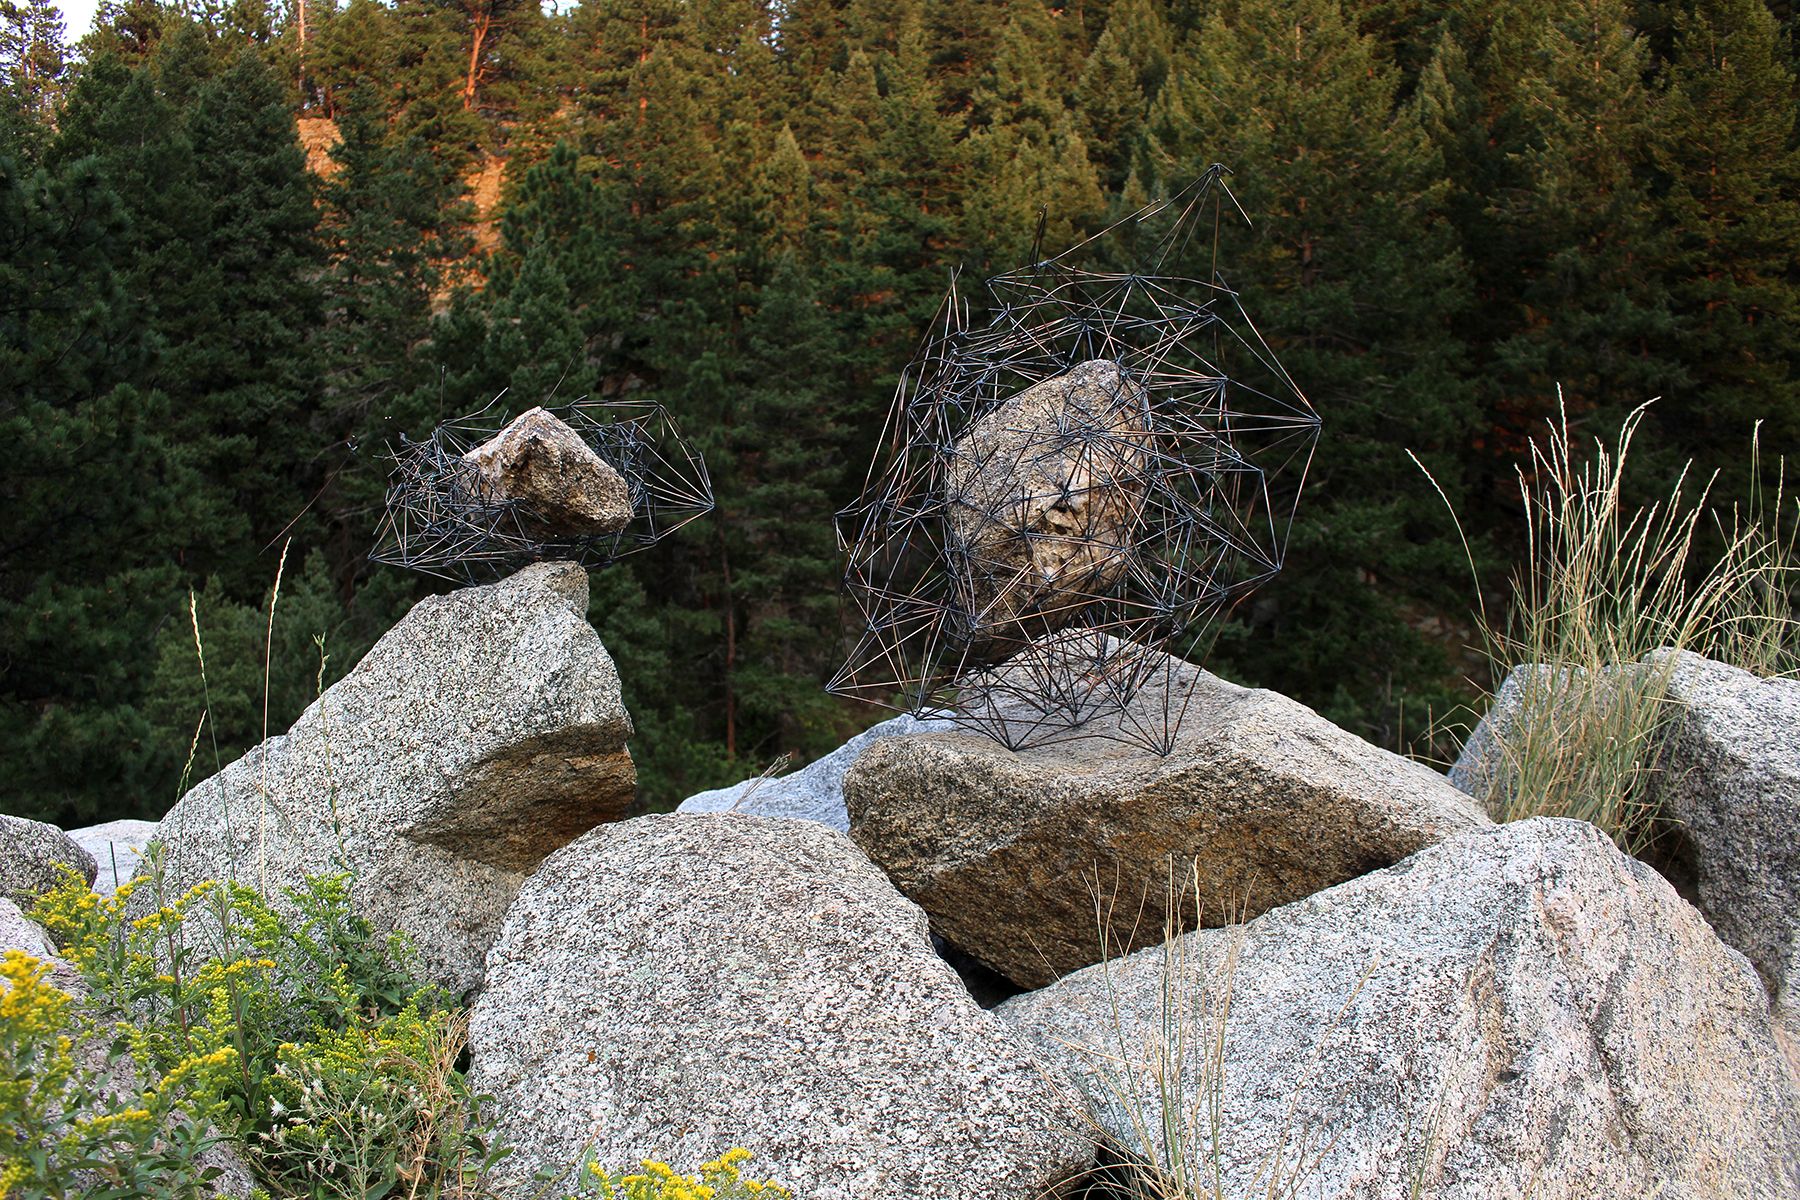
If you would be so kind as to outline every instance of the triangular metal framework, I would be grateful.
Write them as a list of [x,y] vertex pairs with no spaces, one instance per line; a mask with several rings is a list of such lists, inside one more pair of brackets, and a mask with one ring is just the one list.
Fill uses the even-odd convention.
[[[1320,431],[1320,419],[1214,269],[1212,282],[1167,276],[1161,269],[1172,252],[1205,228],[1215,233],[1224,202],[1235,204],[1216,165],[1179,196],[1150,205],[1069,251],[985,281],[993,316],[974,328],[954,281],[916,357],[903,374],[862,497],[836,519],[858,640],[827,690],[902,711],[938,710],[1014,749],[1089,736],[1126,741],[1160,754],[1170,751],[1185,706],[1170,657],[1192,653],[1233,605],[1280,569],[1297,499]],[[1087,478],[1104,478],[1129,493],[1129,520],[1081,530],[1088,558],[1124,564],[1021,613],[1001,608],[991,598],[1008,593],[1018,556],[1003,561],[966,538],[972,499],[960,481],[999,469],[1029,481],[1051,460],[1076,461]],[[1027,388],[1098,360],[1115,364],[1120,384],[1104,420],[1072,414],[1049,427],[1011,428],[1003,442],[1016,462],[970,461],[982,452],[970,428]],[[1161,226],[1136,270],[1114,272],[1081,267],[1108,238],[1115,244]],[[977,516],[1005,525],[1025,506],[1016,495]],[[1029,540],[1044,532],[1020,525],[1006,535]]]

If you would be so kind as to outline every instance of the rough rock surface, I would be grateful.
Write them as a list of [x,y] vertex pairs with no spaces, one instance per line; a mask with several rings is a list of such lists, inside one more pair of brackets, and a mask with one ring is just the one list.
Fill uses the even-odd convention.
[[82,986],[78,973],[67,963],[56,957],[56,948],[44,928],[27,918],[19,905],[11,899],[0,898],[0,955],[9,950],[20,950],[37,959],[52,962],[50,980],[62,990],[71,993]]
[[955,728],[951,721],[902,715],[878,724],[852,738],[835,751],[787,775],[769,779],[751,778],[728,787],[699,793],[684,800],[676,810],[682,813],[732,811],[747,814],[813,820],[845,833],[850,827],[843,796],[843,776],[868,746],[884,738]]
[[647,1156],[688,1168],[739,1144],[756,1152],[755,1174],[783,1181],[808,1200],[931,1197],[935,1200],[1038,1200],[1057,1177],[1083,1168],[1092,1154],[1075,1109],[1032,1063],[1020,1035],[978,1007],[930,946],[925,920],[842,835],[815,822],[733,814],[667,814],[599,827],[552,856],[522,889],[489,956],[488,979],[471,1016],[472,1087],[495,1098],[498,1137],[520,1149],[505,1169],[519,1176],[573,1162],[591,1139],[602,1163],[622,1167]]
[[95,859],[66,833],[54,825],[0,813],[0,894],[26,907],[61,879],[55,867],[63,863],[79,871],[90,885],[95,881],[97,868]]
[[[0,954],[17,949],[51,966],[46,979],[54,987],[79,1000],[88,995],[87,984],[75,967],[56,955],[56,949],[45,930],[25,917],[16,903],[0,897]],[[81,1038],[75,1042],[74,1058],[78,1069],[87,1072],[118,1101],[118,1107],[124,1107],[123,1098],[137,1095],[139,1087],[131,1060],[124,1056],[109,1058],[103,1038]],[[234,1199],[249,1196],[255,1184],[248,1163],[235,1145],[219,1142],[202,1152],[198,1161],[201,1169],[217,1168],[219,1173],[213,1178],[205,1194]],[[77,1171],[69,1182],[80,1195],[103,1185],[85,1172]]]
[[123,819],[69,831],[69,838],[92,855],[99,868],[93,883],[96,891],[103,895],[109,895],[136,873],[144,851],[157,834],[158,824],[151,821]]
[[[950,943],[1024,987],[1038,986],[1102,958],[1095,894],[1103,896],[1114,913],[1108,938],[1115,951],[1161,938],[1173,857],[1184,880],[1190,859],[1198,871],[1202,923],[1214,925],[1280,905],[1392,863],[1456,833],[1490,824],[1478,807],[1435,772],[1363,742],[1303,706],[1273,692],[1241,688],[1197,668],[1179,663],[1172,686],[1187,706],[1172,753],[1165,758],[1103,736],[1013,752],[979,734],[939,733],[888,739],[870,746],[847,774],[844,787],[854,840],[932,920],[933,928]],[[1112,721],[1162,722],[1161,686],[1143,690],[1123,713],[1096,717],[1086,731],[1101,735]]]
[[956,604],[967,613],[975,657],[990,661],[1006,656],[1029,639],[1062,627],[1086,603],[1117,583],[1130,564],[1128,552],[1144,501],[1144,472],[1151,455],[1147,393],[1111,360],[1091,360],[1030,387],[976,420],[956,443],[945,468],[946,524],[955,556]]
[[[1750,958],[1768,986],[1779,1032],[1800,1066],[1800,1013],[1792,996],[1800,984],[1800,826],[1800,680],[1766,679],[1691,653],[1657,652],[1642,662],[1612,667],[1597,685],[1578,680],[1567,687],[1579,701],[1602,700],[1626,686],[1654,689],[1669,718],[1644,747],[1645,760],[1653,762],[1648,798],[1680,836],[1663,838],[1652,849],[1656,861],[1705,915],[1722,938]],[[1522,738],[1520,714],[1526,704],[1544,703],[1553,678],[1541,663],[1514,667],[1450,773],[1451,781],[1474,796],[1503,795],[1512,786],[1508,742]]]
[[618,532],[630,522],[633,512],[629,487],[621,474],[597,455],[574,429],[541,407],[526,411],[488,441],[463,456],[480,475],[485,494],[492,499],[521,501],[529,514],[522,514],[528,530],[547,537],[594,536]]
[[[1239,930],[1207,930],[1176,940],[1172,956],[1154,948],[1007,1002],[997,1011],[1039,1037],[1043,1054],[1081,1080],[1101,1122],[1126,1145],[1142,1146],[1119,1095],[1150,1097],[1142,1071],[1116,1094],[1104,1080],[1122,1080],[1116,1060],[1155,1061],[1167,978],[1192,1037],[1179,1091],[1205,1134],[1208,1095],[1217,1094],[1225,1195],[1263,1194],[1269,1160],[1283,1146],[1294,1200],[1415,1195],[1455,1200],[1633,1200],[1800,1196],[1800,1091],[1780,1060],[1756,975],[1655,872],[1618,852],[1598,829],[1578,821],[1538,819],[1462,836],[1395,866],[1262,916]],[[1227,989],[1231,1000],[1215,1067],[1203,1067]]]
[[159,828],[170,885],[178,890],[206,878],[233,878],[275,897],[310,874],[352,870],[356,905],[374,924],[413,935],[429,973],[458,992],[479,984],[485,954],[523,878],[550,852],[597,824],[622,817],[634,801],[635,772],[624,742],[632,731],[614,665],[586,617],[588,575],[571,563],[534,564],[501,583],[424,599],[345,678],[325,692],[292,727],[186,794]]
[[1768,986],[1777,1021],[1793,1050],[1800,1050],[1800,680],[1764,678],[1684,651],[1667,674],[1671,719],[1665,730],[1652,794],[1664,817],[1677,822],[1683,831],[1699,906],[1722,938],[1750,958]]

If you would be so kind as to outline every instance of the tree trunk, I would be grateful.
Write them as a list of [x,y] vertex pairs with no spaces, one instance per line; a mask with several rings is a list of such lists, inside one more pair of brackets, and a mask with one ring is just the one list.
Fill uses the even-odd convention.
[[728,759],[736,760],[736,702],[734,680],[736,644],[735,606],[728,553],[721,544],[720,557],[725,593],[725,629],[726,641],[724,678],[725,694],[725,740]]
[[471,50],[466,81],[462,94],[465,110],[472,110],[475,106],[479,74],[481,52],[490,27],[492,12],[491,7],[485,7],[476,16],[473,27]]

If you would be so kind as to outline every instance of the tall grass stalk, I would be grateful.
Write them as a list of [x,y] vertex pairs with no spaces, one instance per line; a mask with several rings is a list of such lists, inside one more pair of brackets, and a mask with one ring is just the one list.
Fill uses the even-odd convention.
[[[207,732],[214,761],[214,777],[218,777],[223,771],[222,757],[219,749],[215,723],[211,719],[213,705],[207,671],[196,593],[190,588],[188,597],[191,627],[195,646],[202,689],[203,709],[196,728],[196,736],[183,771],[181,782],[174,799],[178,801],[185,794],[198,744],[198,736],[202,727]],[[225,801],[222,784],[220,789],[221,815],[228,839],[235,841],[229,806]]]
[[[1711,502],[1712,479],[1695,489],[1690,462],[1665,496],[1646,507],[1629,508],[1622,497],[1632,443],[1649,405],[1628,415],[1613,446],[1596,439],[1590,456],[1582,454],[1559,394],[1559,415],[1518,472],[1526,529],[1526,561],[1512,579],[1513,603],[1502,621],[1491,620],[1483,601],[1478,617],[1482,650],[1498,681],[1518,665],[1531,665],[1511,678],[1498,717],[1489,720],[1485,768],[1475,774],[1482,798],[1500,821],[1547,814],[1585,819],[1605,829],[1627,852],[1642,852],[1653,833],[1650,795],[1657,739],[1668,713],[1667,692],[1676,657],[1658,651],[1690,650],[1762,672],[1792,669],[1796,644],[1790,597],[1796,563],[1792,527],[1782,528],[1785,491],[1779,483],[1773,505],[1765,505],[1760,474],[1747,504],[1724,517]],[[1716,561],[1699,561],[1708,528],[1719,536]]]
[[1708,650],[1709,655],[1763,676],[1791,675],[1800,670],[1800,628],[1794,616],[1794,591],[1800,579],[1800,558],[1795,537],[1800,521],[1783,521],[1790,501],[1800,511],[1800,497],[1790,497],[1785,488],[1785,458],[1777,458],[1772,500],[1761,471],[1761,421],[1753,432],[1750,493],[1743,505],[1733,504],[1728,521],[1717,517],[1720,538],[1728,545],[1744,547],[1738,572],[1742,582],[1728,594]]
[[272,672],[272,647],[274,623],[285,565],[292,539],[283,543],[271,594],[266,634],[262,710],[262,720],[258,783],[259,806],[258,815],[258,891],[266,897],[269,893],[267,882],[267,848],[266,827],[270,798],[267,782],[267,746],[269,735],[270,688]]

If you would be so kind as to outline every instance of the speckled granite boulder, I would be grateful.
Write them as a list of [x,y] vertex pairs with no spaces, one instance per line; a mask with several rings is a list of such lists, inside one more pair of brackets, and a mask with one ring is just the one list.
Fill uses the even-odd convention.
[[355,904],[378,928],[403,930],[416,940],[427,972],[456,992],[477,986],[488,947],[524,877],[550,852],[597,824],[622,817],[634,800],[635,772],[624,742],[632,732],[614,665],[586,617],[588,575],[572,563],[531,565],[505,581],[425,599],[383,637],[355,668],[311,705],[286,735],[272,738],[177,802],[158,829],[170,885],[178,890],[209,877],[237,879],[275,897],[310,874],[353,871]]
[[10,950],[20,950],[34,958],[51,963],[50,981],[61,990],[72,994],[83,987],[79,975],[72,966],[56,957],[56,947],[43,928],[25,916],[20,906],[10,899],[0,897],[0,955]]
[[1138,538],[1156,446],[1145,387],[1114,360],[1096,359],[1080,363],[1005,400],[975,420],[960,436],[943,462],[945,552],[953,567],[951,595],[958,610],[968,614],[971,660],[992,663],[1010,656],[1036,637],[1061,629],[1088,603],[1107,593],[1132,569],[1129,549]]
[[1368,744],[1279,693],[1244,689],[1182,662],[1173,669],[1173,699],[1159,685],[1142,690],[1126,712],[1095,717],[1085,731],[1124,721],[1160,726],[1165,699],[1187,707],[1172,754],[1162,758],[1124,742],[1094,739],[1012,751],[976,733],[938,733],[886,739],[866,750],[844,778],[852,838],[931,919],[934,930],[956,947],[1024,987],[1038,986],[1102,958],[1094,890],[1111,898],[1114,940],[1143,946],[1163,929],[1171,856],[1183,874],[1191,860],[1200,872],[1203,923],[1222,924],[1234,914],[1252,915],[1394,862],[1447,837],[1490,824],[1483,811],[1434,771]]
[[521,891],[490,954],[487,981],[471,1015],[471,1086],[493,1097],[498,1138],[519,1148],[504,1169],[517,1179],[576,1160],[591,1139],[602,1163],[626,1167],[647,1156],[689,1168],[735,1145],[753,1149],[757,1176],[781,1180],[807,1200],[931,1197],[935,1200],[1041,1200],[1050,1185],[1090,1162],[1090,1145],[1072,1105],[1033,1064],[1019,1034],[977,1006],[930,946],[924,914],[898,894],[845,836],[816,822],[720,813],[655,815],[598,828],[551,856]]
[[109,895],[135,874],[145,849],[157,835],[158,823],[153,821],[123,819],[69,831],[69,838],[92,855],[99,868],[93,883],[96,891],[103,895]]
[[91,886],[96,876],[97,866],[93,857],[60,828],[46,823],[0,813],[0,894],[27,908],[42,893],[59,882],[58,864],[73,867]]
[[[1207,1136],[1209,1079],[1216,1079],[1223,1194],[1261,1194],[1271,1156],[1284,1149],[1293,1200],[1422,1195],[1447,1200],[1684,1200],[1800,1196],[1800,1094],[1777,1049],[1756,974],[1657,873],[1620,853],[1590,824],[1540,818],[1462,836],[1383,870],[1258,917],[1239,930],[1205,930],[1177,940],[1172,974],[1160,948],[1071,975],[1043,990],[1007,1001],[996,1011],[1039,1038],[1042,1054],[1082,1081],[1101,1123],[1126,1145],[1142,1146],[1121,1095],[1150,1096],[1144,1071],[1124,1085],[1117,1061],[1156,1062],[1167,978],[1190,1037],[1178,1091]],[[1218,1059],[1208,1058],[1227,994],[1230,1002]]]
[[1739,669],[1686,652],[1679,654],[1667,673],[1670,720],[1660,739],[1662,748],[1651,794],[1663,815],[1681,826],[1699,906],[1722,938],[1750,958],[1768,986],[1776,1019],[1792,1052],[1800,1061],[1800,679],[1763,679]]
[[701,792],[681,802],[677,812],[733,811],[748,814],[813,820],[845,833],[850,826],[843,796],[843,777],[867,747],[881,739],[915,733],[954,729],[949,720],[918,718],[904,714],[878,724],[852,738],[835,751],[787,775],[769,779],[753,778],[728,787]]

